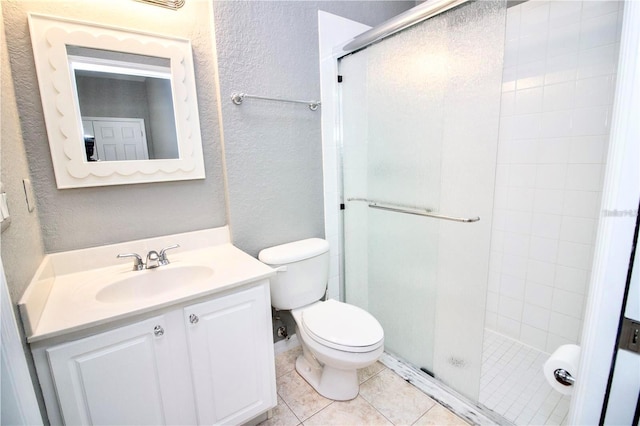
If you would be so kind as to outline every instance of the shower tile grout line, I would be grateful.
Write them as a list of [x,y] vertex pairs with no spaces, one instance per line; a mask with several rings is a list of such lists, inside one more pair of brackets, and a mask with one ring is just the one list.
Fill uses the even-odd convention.
[[[485,330],[486,348],[497,347],[499,350],[483,361],[483,378],[492,378],[488,380],[481,379],[480,402],[489,408],[494,410],[505,416],[508,420],[517,424],[529,424],[532,419],[536,419],[534,423],[559,424],[566,421],[568,409],[568,397],[564,397],[551,389],[542,375],[542,365],[547,358],[548,354],[490,330]],[[515,383],[504,385],[506,378],[518,374],[522,379]],[[491,377],[499,368],[501,372]],[[493,358],[494,354],[503,355]],[[497,340],[501,342],[496,345]]]

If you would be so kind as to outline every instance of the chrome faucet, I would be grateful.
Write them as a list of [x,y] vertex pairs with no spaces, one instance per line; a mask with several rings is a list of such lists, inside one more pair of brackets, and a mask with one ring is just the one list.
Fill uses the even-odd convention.
[[148,252],[146,259],[146,269],[152,269],[161,266],[159,254],[156,251],[152,250]]
[[146,263],[143,263],[141,256],[135,253],[130,253],[118,254],[116,258],[134,257],[133,271],[140,271],[144,269],[153,269],[170,263],[168,257],[167,259],[166,251],[180,247],[179,244],[174,244],[176,245],[169,246],[162,249],[159,253],[154,250],[149,251],[146,258]]
[[134,271],[138,271],[143,270],[145,265],[144,264],[141,257],[138,254],[134,253],[126,253],[124,254],[118,254],[117,257],[118,258],[134,257],[134,262],[133,269]]

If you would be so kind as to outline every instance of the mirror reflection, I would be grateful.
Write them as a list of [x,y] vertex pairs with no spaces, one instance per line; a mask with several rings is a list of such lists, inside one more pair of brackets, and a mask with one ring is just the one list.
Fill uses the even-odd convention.
[[77,106],[80,112],[84,147],[87,161],[115,161],[169,159],[179,159],[179,154],[172,94],[170,59],[74,46],[65,46],[77,98]]

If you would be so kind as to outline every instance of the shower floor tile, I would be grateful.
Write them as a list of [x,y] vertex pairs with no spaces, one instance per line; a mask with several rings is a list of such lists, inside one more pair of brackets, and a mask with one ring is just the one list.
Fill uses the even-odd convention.
[[550,355],[489,330],[485,330],[482,368],[479,399],[480,403],[517,425],[558,425],[565,424],[569,408],[570,397],[562,395],[553,389],[546,381],[542,373],[543,365]]
[[272,418],[260,424],[262,426],[280,425],[287,426],[310,425],[405,425],[468,425],[465,421],[431,399],[425,394],[380,363],[358,371],[361,384],[361,394],[352,401],[333,401],[322,397],[298,375],[294,366],[296,357],[302,352],[299,346],[276,356],[276,378],[278,394],[278,405],[273,411]]

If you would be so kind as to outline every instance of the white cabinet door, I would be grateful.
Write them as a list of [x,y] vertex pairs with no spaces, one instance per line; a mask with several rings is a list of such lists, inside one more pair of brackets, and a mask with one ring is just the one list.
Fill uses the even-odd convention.
[[65,424],[107,424],[114,425],[123,424],[134,425],[180,423],[179,419],[172,418],[171,401],[172,395],[166,391],[171,389],[171,376],[163,373],[174,367],[171,362],[170,341],[165,335],[165,317],[159,316],[111,331],[46,349]]
[[276,406],[275,375],[271,326],[270,304],[268,282],[259,286],[206,302],[190,306],[184,309],[198,419],[198,424],[240,424]]

